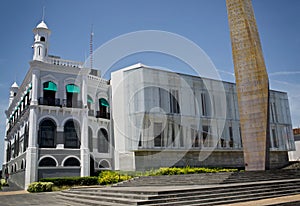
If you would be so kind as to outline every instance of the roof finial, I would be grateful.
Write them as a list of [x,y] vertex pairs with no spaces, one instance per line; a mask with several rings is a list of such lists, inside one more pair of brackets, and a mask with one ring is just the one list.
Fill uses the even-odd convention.
[[42,21],[44,21],[45,15],[45,6],[43,6],[42,19]]

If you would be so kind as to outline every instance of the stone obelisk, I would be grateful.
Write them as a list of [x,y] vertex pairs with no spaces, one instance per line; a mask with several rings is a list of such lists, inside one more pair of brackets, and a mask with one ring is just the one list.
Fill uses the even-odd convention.
[[268,111],[269,89],[268,77],[264,60],[259,36],[251,0],[226,0],[227,9],[231,40],[234,66],[240,118],[242,141],[244,154],[245,170],[249,171],[258,170],[265,170],[268,166],[268,154],[269,148],[267,148],[268,122]]

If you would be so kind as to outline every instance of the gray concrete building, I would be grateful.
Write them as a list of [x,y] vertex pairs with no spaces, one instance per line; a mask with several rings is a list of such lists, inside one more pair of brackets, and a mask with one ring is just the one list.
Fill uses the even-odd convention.
[[[171,166],[176,166],[180,167],[189,166],[224,167],[244,167],[243,151],[240,127],[240,123],[235,83],[231,83],[155,69],[141,64],[137,64],[112,73],[111,83],[112,93],[112,115],[114,123],[113,127],[115,143],[115,168],[119,170],[140,170]],[[269,103],[270,115],[269,120],[270,131],[268,137],[270,141],[270,168],[282,167],[288,163],[288,151],[295,149],[287,94],[279,91],[270,91]]]

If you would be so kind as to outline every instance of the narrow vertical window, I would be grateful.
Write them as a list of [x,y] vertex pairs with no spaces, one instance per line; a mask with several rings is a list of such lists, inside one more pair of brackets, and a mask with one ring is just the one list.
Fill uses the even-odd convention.
[[203,140],[202,138],[203,144],[206,148],[207,147],[210,145],[210,139],[209,130],[209,126],[203,126],[202,129],[202,136]]
[[202,115],[205,116],[207,115],[206,109],[205,94],[203,93],[201,93],[201,97],[202,109]]
[[164,145],[163,135],[162,124],[160,123],[154,123],[154,147],[163,147]]
[[180,142],[180,147],[184,147],[184,139],[183,132],[183,128],[180,124],[178,128],[179,128],[179,132],[178,130],[179,134]]
[[278,122],[278,116],[275,102],[273,102],[274,113],[275,119],[274,117],[275,122]]
[[278,143],[276,134],[276,130],[274,129],[272,129],[273,145],[274,148],[278,148]]
[[197,130],[196,130],[192,128],[191,131],[192,145],[192,147],[199,147],[199,138]]
[[178,101],[179,99],[179,95],[178,90],[173,90],[171,89],[169,93],[170,105],[170,113],[174,113],[176,114],[180,113],[180,109]]
[[110,143],[108,133],[106,129],[102,128],[101,128],[98,133],[98,152],[101,153],[109,153],[109,149]]
[[93,152],[93,133],[91,128],[89,126],[88,129],[88,145],[90,152]]
[[230,138],[229,142],[229,146],[232,147],[233,147],[233,133],[231,125],[229,128],[229,138]]

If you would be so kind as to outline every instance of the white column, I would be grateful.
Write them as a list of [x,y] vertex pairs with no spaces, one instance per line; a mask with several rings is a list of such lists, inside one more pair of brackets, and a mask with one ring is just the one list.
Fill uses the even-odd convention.
[[[7,141],[4,141],[4,146],[3,147],[4,151],[2,152],[4,152],[3,159],[3,165],[6,165],[7,161],[6,163],[7,156],[7,152],[6,154],[7,151],[7,147],[8,143]],[[6,137],[5,138],[6,140]]]
[[30,107],[29,120],[29,132],[28,147],[26,153],[26,160],[25,181],[25,189],[28,189],[27,188],[31,182],[37,181],[38,176],[37,173],[37,162],[38,158],[37,153],[37,109],[35,105],[37,105],[38,80],[39,76],[39,71],[35,69],[32,73],[32,98]]
[[40,75],[40,71],[38,70],[33,70],[32,73],[32,89],[31,91],[32,95],[31,93],[32,98],[31,101],[31,105],[37,105],[38,103],[38,80]]
[[80,150],[81,160],[81,176],[89,176],[90,174],[90,156],[88,146],[88,110],[86,106],[87,106],[87,77],[88,76],[84,75],[82,77],[82,99],[84,107],[84,108],[82,111],[82,116],[81,135],[81,146]]

